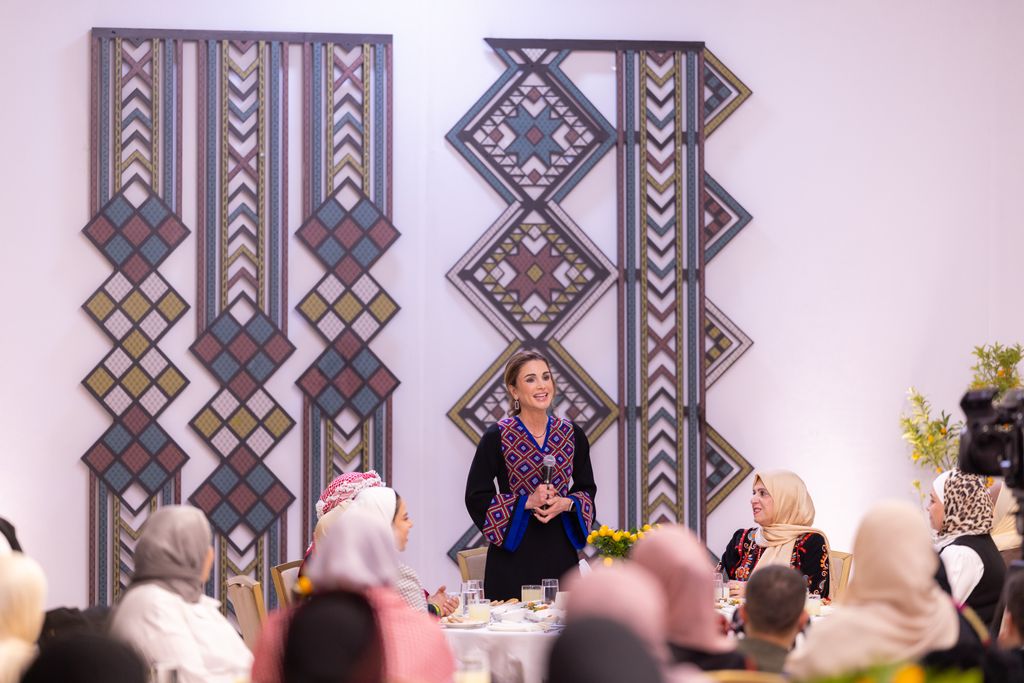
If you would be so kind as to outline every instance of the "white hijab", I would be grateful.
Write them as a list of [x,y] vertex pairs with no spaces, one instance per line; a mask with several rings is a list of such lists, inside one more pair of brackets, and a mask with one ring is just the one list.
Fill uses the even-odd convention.
[[797,680],[821,678],[856,672],[871,667],[916,660],[928,653],[952,647],[960,634],[957,611],[949,595],[944,593],[933,578],[940,562],[930,542],[929,528],[918,509],[903,500],[879,503],[862,519],[854,541],[855,573],[841,607],[829,618],[815,623],[803,644],[788,657],[785,670]]
[[339,589],[359,591],[378,586],[393,586],[398,577],[398,558],[391,527],[383,522],[378,515],[351,506],[318,544],[316,553],[312,557],[307,575],[316,591]]
[[397,511],[397,495],[394,489],[382,486],[364,489],[357,494],[349,508],[351,510],[362,510],[377,516],[391,528]]

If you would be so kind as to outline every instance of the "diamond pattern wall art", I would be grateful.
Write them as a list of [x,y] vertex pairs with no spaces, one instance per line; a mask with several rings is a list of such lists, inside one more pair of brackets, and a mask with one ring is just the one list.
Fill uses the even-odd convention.
[[91,114],[90,219],[82,232],[114,270],[82,306],[113,346],[81,382],[113,420],[81,458],[89,470],[89,602],[110,605],[124,588],[133,564],[134,543],[143,522],[158,505],[181,501],[181,469],[190,458],[158,419],[190,383],[159,343],[190,307],[160,272],[160,267],[191,233],[181,218],[180,42],[169,38],[132,39],[96,34],[91,45]]
[[[391,397],[399,381],[368,345],[400,308],[369,270],[399,236],[391,220],[391,38],[377,35],[126,29],[93,29],[92,42],[91,218],[82,232],[114,270],[86,300],[84,310],[111,342],[111,348],[85,376],[82,384],[112,420],[82,457],[90,473],[90,601],[106,605],[116,600],[132,569],[132,551],[142,523],[158,506],[186,501],[205,511],[214,530],[217,558],[208,591],[223,597],[229,575],[251,575],[264,583],[269,605],[276,605],[268,569],[288,559],[288,510],[296,499],[267,460],[298,421],[268,389],[268,381],[285,366],[295,349],[288,337],[288,315],[294,307],[326,344],[310,370],[293,369],[301,378],[295,394],[306,396],[302,428],[303,506],[299,535],[308,540],[314,497],[337,470],[389,466]],[[188,351],[216,385],[185,426],[156,422],[190,385],[179,365]],[[295,236],[325,267],[317,286],[297,303],[287,298],[289,240]],[[188,303],[160,266],[191,237],[196,247],[196,299]],[[189,428],[215,459],[194,492],[181,491],[181,470],[189,459],[179,444],[181,431]],[[302,222],[289,227],[289,148],[302,147]],[[196,318],[191,349],[164,347],[166,334],[192,310]],[[195,168],[182,168],[182,129],[193,125],[196,132]],[[193,233],[181,217],[183,182],[197,189]],[[301,60],[302,88],[289,87],[289,55]],[[302,117],[301,140],[290,134],[289,115]],[[186,111],[181,104],[186,94],[196,102]],[[195,85],[195,93],[183,93],[185,82]],[[194,51],[195,59],[183,60],[184,50]]]
[[371,341],[399,311],[399,306],[370,273],[373,266],[400,235],[392,221],[392,59],[390,39],[364,36],[362,40],[340,39],[306,45],[303,100],[308,125],[304,132],[303,222],[295,234],[325,270],[317,285],[302,297],[296,309],[326,343],[322,352],[296,381],[303,395],[303,538],[308,542],[316,521],[314,504],[325,485],[341,472],[374,469],[388,482],[391,477],[392,395],[400,382],[370,347]]
[[[620,471],[619,518],[624,526],[659,521],[683,522],[703,534],[706,515],[751,471],[748,462],[705,422],[705,390],[735,363],[751,344],[750,339],[705,297],[703,268],[752,220],[748,212],[704,171],[705,139],[749,97],[751,91],[700,43],[621,41],[487,39],[506,68],[493,85],[446,136],[452,146],[509,206],[448,273],[448,279],[508,341],[508,346],[449,412],[449,416],[473,442],[503,413],[505,393],[500,374],[506,360],[523,344],[540,348],[551,358],[562,399],[555,409],[583,426],[593,443],[612,423],[618,422]],[[613,401],[575,362],[561,340],[613,286],[618,299],[619,398]],[[618,252],[615,263],[597,248],[561,204],[603,156],[614,148],[618,177]],[[561,68],[572,52],[601,52],[615,56],[617,119],[610,124]],[[454,543],[449,553],[484,542],[472,527]]]

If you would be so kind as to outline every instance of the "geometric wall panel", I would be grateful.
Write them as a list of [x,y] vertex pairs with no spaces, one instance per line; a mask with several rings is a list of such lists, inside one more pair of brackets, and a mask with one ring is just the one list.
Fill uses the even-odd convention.
[[[450,144],[508,205],[505,211],[450,270],[447,278],[511,344],[449,410],[449,417],[473,441],[506,410],[501,371],[507,358],[522,345],[538,347],[551,358],[559,392],[567,401],[554,412],[570,411],[594,442],[614,419],[619,423],[619,518],[627,526],[660,521],[686,524],[703,535],[706,516],[750,470],[748,462],[705,422],[706,390],[750,348],[751,339],[705,296],[704,268],[751,220],[750,214],[704,170],[705,141],[750,95],[750,90],[700,42],[487,39],[506,69],[447,135]],[[575,364],[560,340],[616,282],[619,317],[619,397],[616,403]],[[561,203],[599,160],[614,147],[618,181],[618,252],[613,263],[566,213]],[[615,122],[608,122],[561,68],[572,52],[602,52],[614,55],[617,81]],[[476,529],[468,529],[453,545],[450,553],[483,542]]]

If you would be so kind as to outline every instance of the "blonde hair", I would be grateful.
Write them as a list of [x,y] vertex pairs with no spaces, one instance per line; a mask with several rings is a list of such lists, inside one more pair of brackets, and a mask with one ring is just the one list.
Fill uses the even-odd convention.
[[[550,372],[550,364],[546,357],[539,352],[534,350],[527,349],[518,351],[507,361],[505,368],[503,377],[506,388],[516,386],[516,382],[519,374],[523,366],[529,362],[534,361],[540,361],[546,364]],[[510,408],[508,412],[508,416],[517,416],[522,410],[516,407],[516,402],[513,398],[511,392],[508,392],[509,404]]]
[[36,651],[35,644],[42,630],[47,586],[44,572],[37,562],[21,553],[17,552],[0,557],[0,683],[16,683],[35,655]]

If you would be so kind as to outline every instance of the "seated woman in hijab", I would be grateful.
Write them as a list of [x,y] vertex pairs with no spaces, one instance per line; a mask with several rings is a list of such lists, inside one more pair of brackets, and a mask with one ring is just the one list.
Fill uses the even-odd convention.
[[949,591],[958,606],[966,605],[972,608],[987,625],[992,621],[1002,590],[1006,572],[1005,563],[991,535],[993,520],[992,501],[983,478],[954,469],[945,472],[935,479],[930,492],[929,515],[932,527],[937,534],[935,546],[942,562]]
[[[547,680],[551,683],[616,683],[627,681],[634,683],[664,681],[679,683],[686,681],[701,680],[696,669],[687,665],[680,666],[673,663],[665,640],[666,606],[666,596],[659,582],[635,563],[598,568],[586,576],[577,575],[570,579],[567,588],[569,596],[566,612],[566,628],[550,653]],[[611,657],[594,657],[595,652],[615,652]]]
[[931,545],[928,528],[918,509],[906,502],[892,501],[876,505],[862,520],[855,537],[853,551],[858,566],[843,599],[843,607],[828,618],[815,623],[804,641],[788,656],[785,670],[798,681],[851,674],[873,667],[916,661],[929,668],[980,668],[985,653],[976,629],[959,614],[951,599],[933,579],[940,562]]
[[210,525],[201,511],[191,506],[167,506],[158,510],[144,523],[134,556],[135,570],[130,583],[114,612],[111,634],[134,647],[150,667],[158,666],[176,671],[180,683],[234,683],[247,675],[252,663],[252,655],[238,634],[221,613],[219,602],[203,594],[203,587],[209,576],[214,558]]
[[735,650],[735,645],[723,634],[722,619],[714,609],[713,567],[706,548],[691,532],[683,527],[674,525],[662,527],[649,533],[634,546],[630,556],[634,563],[648,572],[657,580],[668,601],[669,608],[663,625],[665,641],[675,662],[692,664],[703,670],[748,669],[746,658]]
[[[393,529],[395,545],[399,552],[404,552],[407,546],[410,531],[413,525],[405,502],[394,489],[383,487],[366,488],[356,495],[349,509],[361,509],[377,516]],[[446,594],[446,586],[441,586],[432,596],[424,589],[415,571],[403,563],[400,563],[396,589],[411,607],[419,611],[427,611],[436,616],[446,616],[452,613],[458,605],[458,598]]]
[[43,626],[47,583],[42,569],[35,561],[19,552],[0,556],[0,683],[17,683],[37,653],[36,643]]
[[343,473],[333,479],[321,494],[315,506],[317,524],[314,530],[314,537],[307,549],[299,572],[299,576],[305,576],[305,568],[311,556],[315,551],[316,543],[323,534],[320,530],[321,524],[326,528],[333,520],[329,518],[325,523],[325,517],[338,518],[348,507],[359,492],[366,488],[385,486],[377,471],[371,470],[365,472],[349,472]]
[[804,483],[796,474],[784,470],[756,472],[751,503],[754,521],[758,526],[736,531],[722,555],[720,566],[730,580],[730,595],[742,596],[743,584],[757,567],[772,564],[786,565],[798,570],[806,577],[808,592],[829,598],[831,589],[829,547],[825,533],[811,526],[814,522],[815,508]]
[[[362,595],[372,608],[384,662],[385,680],[416,681],[420,683],[448,683],[454,674],[454,663],[439,624],[423,611],[414,611],[393,588],[400,572],[393,531],[378,515],[350,507],[323,538],[310,562],[307,574],[316,592],[347,591]],[[268,617],[257,644],[252,672],[252,683],[278,683],[283,680],[283,654],[294,610],[279,610]]]

